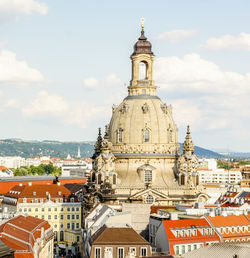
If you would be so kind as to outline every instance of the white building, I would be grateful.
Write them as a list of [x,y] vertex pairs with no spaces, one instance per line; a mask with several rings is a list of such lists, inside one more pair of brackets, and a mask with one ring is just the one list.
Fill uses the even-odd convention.
[[3,166],[4,166],[8,168],[15,168],[15,169],[26,165],[26,163],[25,159],[19,156],[8,156],[4,157],[0,157],[0,165]]
[[90,172],[92,168],[92,164],[90,164],[82,160],[74,160],[76,161],[66,162],[62,163],[61,167],[62,169],[62,176],[66,177],[75,176],[84,176],[84,177]]
[[211,183],[226,184],[240,184],[242,177],[242,175],[240,171],[238,170],[233,170],[217,169],[219,168],[214,169],[210,169],[200,168],[201,169],[197,169],[197,171],[199,174],[199,179],[201,184]]

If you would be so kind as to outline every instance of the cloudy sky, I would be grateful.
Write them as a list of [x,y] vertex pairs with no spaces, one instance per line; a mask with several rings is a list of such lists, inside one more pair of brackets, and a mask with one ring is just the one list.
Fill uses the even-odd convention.
[[131,73],[130,55],[134,44],[140,33],[140,18],[145,17],[145,33],[153,45],[153,50],[156,56],[155,65],[155,79],[158,86],[158,94],[165,103],[172,104],[174,117],[179,129],[179,139],[181,143],[184,139],[186,125],[190,124],[195,145],[212,149],[228,149],[238,151],[250,152],[250,15],[250,0],[212,0],[208,1],[196,0],[128,0],[124,1],[112,0],[0,0],[0,113],[1,123],[0,138],[20,138],[30,140],[95,140],[98,126],[103,127],[110,120],[112,104],[118,104],[126,95]]

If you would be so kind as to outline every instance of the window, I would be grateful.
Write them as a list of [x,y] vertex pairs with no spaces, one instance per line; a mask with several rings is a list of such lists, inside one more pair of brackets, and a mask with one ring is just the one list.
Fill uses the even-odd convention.
[[152,182],[152,170],[145,170],[144,175],[144,179],[145,183]]
[[223,233],[223,228],[222,229],[221,227],[220,232]]
[[57,231],[54,231],[54,241],[58,242],[57,241]]
[[117,258],[124,258],[124,248],[120,247],[118,247],[117,252]]
[[144,132],[144,142],[149,142],[150,138],[150,134],[149,129],[145,129]]
[[194,250],[197,249],[197,245],[195,243],[194,246]]
[[95,247],[95,258],[101,258],[101,248],[99,247]]
[[67,215],[67,219],[69,220],[70,219],[70,215]]
[[75,219],[75,215],[72,214],[72,220]]
[[57,211],[57,208],[54,208],[54,211]]
[[147,63],[144,61],[143,61],[139,63],[139,80],[147,80]]
[[63,221],[64,216],[62,213],[60,216],[60,217]]
[[35,212],[38,212],[38,208],[37,209],[36,207]]
[[178,255],[180,254],[179,246],[176,246],[176,249],[175,254]]
[[129,247],[129,252],[135,255],[133,256],[136,256],[136,247]]
[[152,204],[154,201],[154,199],[152,195],[148,195],[146,198],[146,203],[148,204]]
[[181,174],[181,185],[184,185],[185,183],[185,175],[183,174]]
[[60,241],[64,241],[64,231],[60,231]]
[[77,206],[76,211],[79,211],[79,208]]
[[31,208],[29,208],[28,211],[31,212]]
[[75,227],[75,223],[72,223],[72,229],[73,231]]
[[140,250],[140,256],[147,256],[147,248],[145,247],[141,247]]
[[48,219],[51,219],[51,215],[48,215]]
[[186,253],[185,252],[185,245],[182,245],[182,254]]
[[70,223],[67,223],[67,229],[70,229]]
[[191,245],[188,245],[188,252],[192,251],[191,250]]
[[42,212],[44,212],[44,208],[42,208]]
[[74,203],[72,202],[74,202],[74,198],[70,198],[70,202]]
[[182,230],[182,237],[185,237],[185,230]]
[[44,215],[42,215],[42,219],[44,219]]
[[74,207],[72,207],[72,211],[75,211]]
[[27,199],[25,198],[23,198],[23,203],[26,203],[27,201]]
[[197,229],[195,229],[194,232],[194,236],[197,236]]
[[51,210],[51,208],[48,208],[49,213]]
[[54,215],[54,219],[57,219],[57,215]]
[[79,219],[79,215],[76,215],[76,219]]
[[179,236],[179,231],[177,229],[176,234],[177,239]]
[[80,240],[80,236],[77,236],[77,242],[81,241]]
[[21,209],[20,207],[19,212],[22,212],[22,208]]
[[117,138],[118,142],[122,142],[123,140],[123,130],[124,129],[120,128],[118,130],[118,140]]
[[190,238],[191,234],[191,230],[188,230],[188,235]]
[[61,224],[60,227],[63,228],[63,224]]
[[113,174],[113,184],[116,184],[116,174]]
[[76,227],[78,230],[79,226],[79,223],[76,223]]
[[70,211],[70,208],[67,208],[67,211]]
[[63,207],[61,207],[61,211],[64,211]]

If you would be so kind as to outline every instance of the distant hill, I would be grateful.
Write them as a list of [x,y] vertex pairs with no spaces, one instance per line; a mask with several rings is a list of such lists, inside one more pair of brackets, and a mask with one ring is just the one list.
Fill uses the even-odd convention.
[[83,158],[92,156],[94,149],[93,142],[70,142],[48,141],[49,140],[41,141],[23,141],[19,139],[7,139],[3,140],[0,140],[0,156],[20,156],[26,158],[38,156],[44,156],[59,157],[66,158],[68,154],[72,157],[76,157],[78,152],[78,146],[80,146],[81,156]]
[[[206,149],[201,147],[195,146],[195,150],[194,150],[196,155],[200,158],[224,158],[224,156],[216,152]],[[182,143],[180,143],[180,148],[182,153]]]
[[[0,141],[0,156],[20,156],[26,158],[38,156],[44,156],[59,157],[66,158],[68,154],[72,157],[76,157],[78,150],[78,146],[80,146],[81,156],[83,158],[87,157],[91,157],[94,151],[94,142],[89,141],[87,142],[63,142],[46,140],[42,141],[24,141],[20,139],[5,139]],[[195,153],[198,157],[203,158],[201,157],[210,158],[223,158],[223,156],[218,153],[196,146],[195,147]],[[182,143],[181,146],[181,153],[182,151]]]

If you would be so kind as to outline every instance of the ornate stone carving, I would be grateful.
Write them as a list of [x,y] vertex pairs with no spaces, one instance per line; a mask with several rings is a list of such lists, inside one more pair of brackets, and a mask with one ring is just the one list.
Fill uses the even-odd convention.
[[129,105],[124,103],[121,108],[120,111],[123,115],[125,113],[128,111]]
[[147,103],[144,103],[142,107],[142,110],[144,114],[148,113],[149,109],[149,107]]

